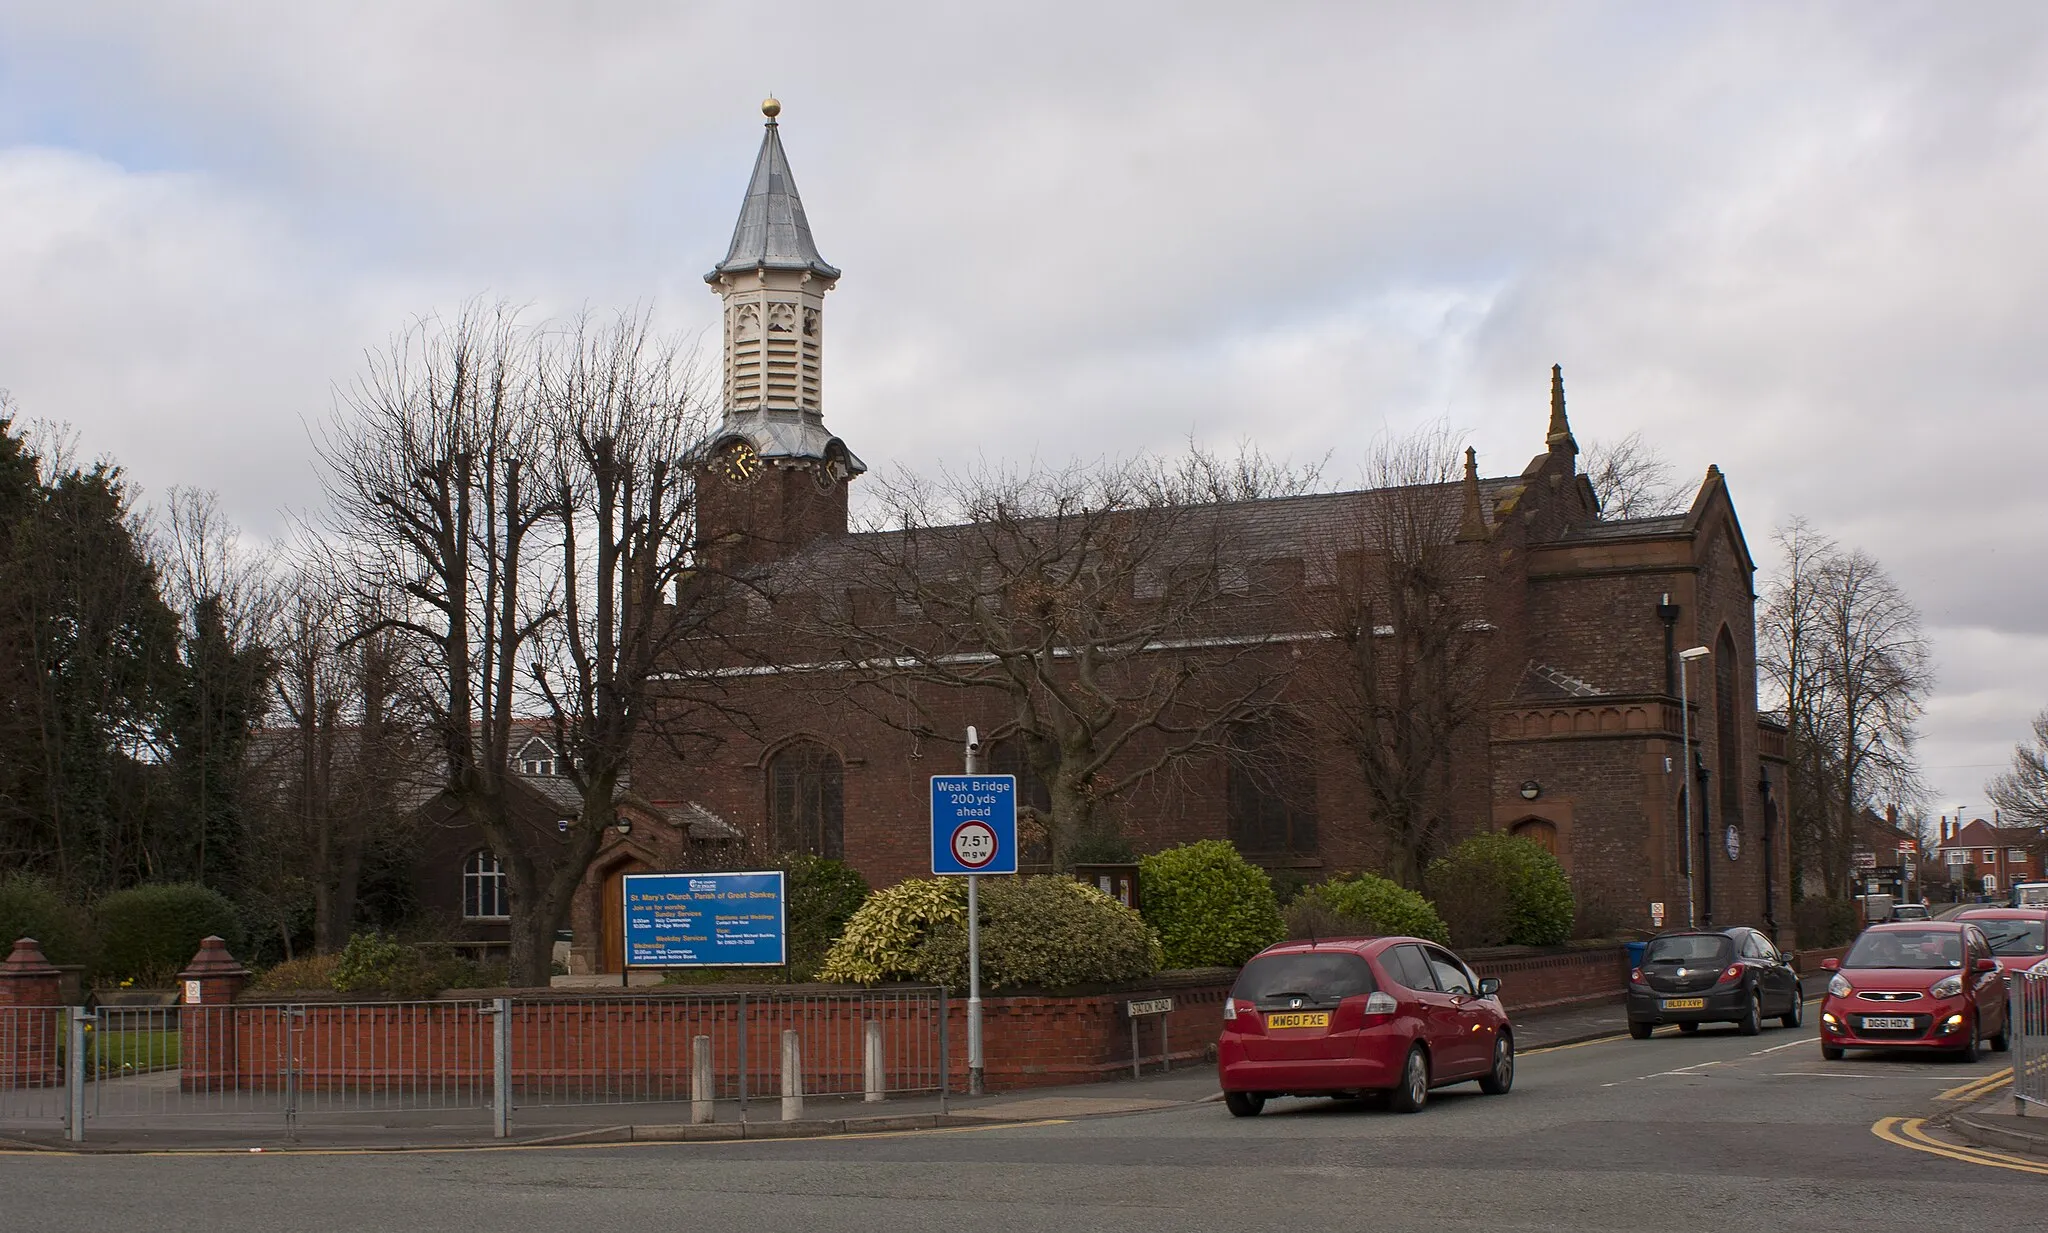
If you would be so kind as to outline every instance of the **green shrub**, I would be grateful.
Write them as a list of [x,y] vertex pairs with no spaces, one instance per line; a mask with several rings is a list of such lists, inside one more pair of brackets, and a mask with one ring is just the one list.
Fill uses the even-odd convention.
[[[1024,987],[1051,989],[1138,980],[1157,972],[1163,955],[1157,937],[1139,914],[1097,889],[1066,876],[985,879],[979,889],[981,982],[985,990]],[[919,978],[958,990],[967,988],[967,938],[964,918],[939,923],[919,950],[916,968]]]
[[1853,899],[1813,897],[1799,901],[1793,908],[1793,922],[1800,947],[1823,949],[1841,946],[1854,937],[1858,929],[1858,906]]
[[913,879],[872,893],[849,920],[818,970],[817,979],[841,983],[872,984],[883,980],[918,979],[918,951],[941,923],[965,921],[964,889],[956,879]]
[[1164,948],[1164,964],[1171,968],[1241,965],[1248,957],[1285,936],[1285,927],[1272,885],[1265,872],[1245,861],[1230,842],[1211,840],[1169,849],[1143,858],[1140,863],[1140,899],[1145,920],[1157,931]]
[[1324,908],[1334,920],[1343,922],[1349,932],[1373,936],[1403,935],[1421,937],[1440,942],[1450,942],[1450,932],[1432,904],[1421,895],[1384,878],[1363,873],[1352,880],[1333,879],[1303,891],[1294,904],[1304,909],[1295,920],[1304,922],[1316,907]]
[[15,873],[0,879],[0,959],[10,950],[14,941],[24,937],[37,939],[46,958],[52,963],[92,965],[95,957],[89,917],[82,909],[66,901],[48,881],[31,874]]
[[[327,986],[338,992],[406,1000],[433,998],[446,989],[503,987],[507,978],[504,964],[479,964],[444,945],[403,943],[373,930],[352,935],[345,947],[326,969]],[[298,967],[291,975],[303,979],[317,979],[324,967],[317,957],[280,968]],[[281,989],[266,978],[261,987]],[[303,989],[322,986],[300,985]]]
[[790,979],[798,981],[812,980],[835,940],[871,891],[862,875],[842,861],[807,855],[794,857],[786,867],[787,955]]
[[[1427,882],[1439,908],[1456,899],[1468,910],[1484,906],[1476,897],[1495,894],[1504,914],[1499,931],[1508,944],[1540,946],[1558,945],[1570,938],[1576,909],[1569,880],[1554,856],[1538,842],[1501,831],[1468,838],[1429,866]],[[1461,946],[1486,944],[1457,937]],[[1458,921],[1453,916],[1454,938]]]
[[107,895],[95,907],[102,950],[101,961],[104,974],[117,979],[132,979],[141,984],[167,984],[194,958],[204,937],[216,935],[224,938],[231,953],[239,953],[243,942],[239,915],[228,898],[210,888],[192,883],[143,885]]
[[313,954],[302,956],[273,965],[256,976],[249,987],[262,991],[326,990],[334,988],[333,980],[341,957],[336,954]]
[[1438,861],[1427,871],[1428,885],[1434,906],[1446,923],[1454,943],[1461,948],[1489,947],[1504,944],[1509,937],[1509,872],[1499,864],[1483,861]]

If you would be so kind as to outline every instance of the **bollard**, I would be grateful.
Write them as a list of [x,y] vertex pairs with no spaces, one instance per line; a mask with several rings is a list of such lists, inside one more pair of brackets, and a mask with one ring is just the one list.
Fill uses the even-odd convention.
[[693,1124],[709,1124],[715,1120],[711,1041],[709,1035],[696,1035],[692,1041],[691,1099],[691,1120]]
[[882,1023],[877,1020],[870,1020],[865,1025],[864,1057],[865,1085],[864,1101],[868,1103],[883,1102],[886,1088]]
[[781,1083],[782,1087],[781,1116],[783,1121],[801,1120],[803,1113],[803,1092],[800,1036],[796,1030],[784,1030],[781,1035]]

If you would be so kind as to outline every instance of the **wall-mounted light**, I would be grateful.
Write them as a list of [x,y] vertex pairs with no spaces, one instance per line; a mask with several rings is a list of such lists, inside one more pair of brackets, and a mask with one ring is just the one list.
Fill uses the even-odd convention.
[[614,830],[621,836],[626,836],[630,834],[632,829],[632,821],[629,815],[623,812],[615,813],[613,825]]
[[557,823],[558,832],[567,833],[571,828],[574,823],[574,819],[568,818],[560,818]]
[[1541,794],[1542,789],[1540,784],[1532,779],[1523,782],[1520,786],[1519,791],[1522,798],[1531,801],[1536,800]]

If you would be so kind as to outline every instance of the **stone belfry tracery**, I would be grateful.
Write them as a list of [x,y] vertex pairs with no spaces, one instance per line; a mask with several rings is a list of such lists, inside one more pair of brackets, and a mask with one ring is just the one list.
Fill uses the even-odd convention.
[[779,102],[764,101],[765,134],[726,257],[705,278],[723,301],[723,422],[709,456],[703,515],[724,534],[745,539],[750,546],[728,556],[758,560],[846,529],[847,483],[867,468],[822,422],[823,301],[842,273],[819,254],[779,136]]

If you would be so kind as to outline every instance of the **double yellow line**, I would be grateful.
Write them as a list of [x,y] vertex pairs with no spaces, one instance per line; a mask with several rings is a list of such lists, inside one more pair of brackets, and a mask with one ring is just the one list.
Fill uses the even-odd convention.
[[1872,1124],[1871,1130],[1874,1135],[1887,1142],[1913,1150],[1961,1162],[2048,1177],[2048,1163],[1980,1148],[1945,1143],[1932,1137],[1925,1131],[1925,1118],[1885,1117]]
[[1947,1101],[1970,1102],[1985,1098],[2013,1080],[2013,1071],[2010,1066],[1973,1081],[1940,1093],[1936,1099]]

